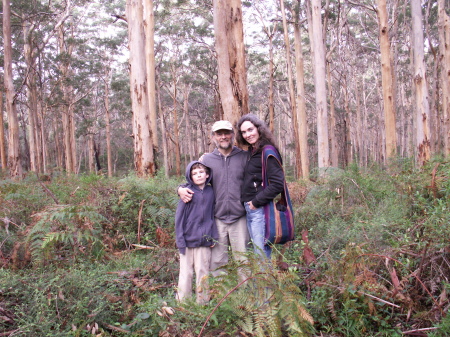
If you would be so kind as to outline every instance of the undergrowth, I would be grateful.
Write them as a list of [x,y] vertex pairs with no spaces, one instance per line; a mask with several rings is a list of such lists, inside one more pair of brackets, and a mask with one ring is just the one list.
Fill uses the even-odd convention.
[[[196,336],[329,336],[397,336],[427,332],[431,336],[447,336],[450,325],[448,313],[449,304],[450,246],[448,239],[450,232],[450,164],[437,157],[418,170],[407,161],[393,161],[388,168],[374,167],[364,169],[354,165],[345,170],[330,170],[312,182],[289,182],[296,218],[296,240],[283,247],[275,247],[274,268],[263,268],[252,260],[247,266],[228,264],[226,276],[211,281],[212,301],[206,306],[199,306],[191,300],[181,305],[175,301],[174,293],[178,275],[178,254],[174,246],[173,220],[178,199],[175,190],[182,179],[167,179],[161,176],[146,180],[131,176],[118,180],[95,175],[71,176],[58,175],[45,182],[31,175],[21,182],[0,180],[0,330],[15,336]],[[247,270],[247,280],[240,285],[236,270]]]

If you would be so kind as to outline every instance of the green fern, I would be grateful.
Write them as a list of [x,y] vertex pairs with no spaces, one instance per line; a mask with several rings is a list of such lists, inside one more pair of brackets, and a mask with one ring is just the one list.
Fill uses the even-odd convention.
[[[290,270],[282,272],[270,264],[262,265],[258,258],[250,256],[246,265],[242,265],[232,262],[226,266],[227,273],[216,279],[213,288],[213,293],[219,301],[217,310],[219,316],[221,307],[232,312],[237,326],[246,333],[256,336],[269,336],[273,337],[286,336],[297,336],[302,337],[310,335],[312,331],[313,319],[306,309],[304,296],[298,286],[299,278],[295,271]],[[245,272],[248,277],[244,282],[237,284],[237,270]]]
[[50,207],[41,213],[34,215],[39,219],[28,232],[26,239],[34,263],[41,265],[46,261],[58,259],[63,260],[75,259],[79,256],[87,256],[98,258],[102,255],[104,248],[101,238],[101,224],[108,221],[92,207],[83,205],[58,205]]

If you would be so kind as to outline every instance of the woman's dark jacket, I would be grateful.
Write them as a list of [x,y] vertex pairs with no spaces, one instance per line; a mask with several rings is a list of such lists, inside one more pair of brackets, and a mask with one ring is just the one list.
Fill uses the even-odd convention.
[[263,189],[262,182],[262,151],[261,149],[254,151],[250,147],[249,152],[249,156],[244,173],[244,180],[241,189],[241,202],[247,202],[252,201],[253,206],[257,208],[264,206],[272,200],[284,190],[284,184],[285,178],[283,169],[274,157],[269,157],[266,169],[267,171],[268,185]]

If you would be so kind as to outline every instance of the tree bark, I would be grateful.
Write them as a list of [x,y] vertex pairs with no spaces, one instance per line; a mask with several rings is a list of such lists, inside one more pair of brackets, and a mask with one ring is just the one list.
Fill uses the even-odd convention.
[[42,171],[42,155],[41,157],[42,150],[39,144],[39,133],[37,118],[37,108],[38,110],[36,79],[36,62],[32,47],[32,33],[33,27],[29,22],[25,21],[23,24],[24,46],[24,54],[27,67],[27,74],[25,83],[27,87],[27,93],[28,107],[27,105],[29,128],[28,136],[30,147],[30,170],[38,173]]
[[[330,116],[329,125],[329,130],[330,154],[330,162],[331,166],[335,167],[339,167],[339,149],[337,141],[336,132],[337,134],[336,125],[336,121],[335,102],[332,84],[331,69],[331,61],[326,61],[327,84],[328,88],[329,105],[330,109],[329,118]],[[343,150],[345,158],[347,152],[345,147]]]
[[154,27],[155,23],[153,5],[153,0],[145,0],[144,5],[145,21],[144,19],[145,31],[145,48],[146,56],[147,78],[147,86],[150,117],[150,122],[152,133],[152,140],[155,155],[158,151],[158,142],[157,123],[156,100],[156,85],[155,62],[154,39]]
[[442,87],[442,110],[443,128],[442,126],[443,138],[444,154],[446,157],[450,155],[450,17],[446,14],[445,7],[445,0],[438,0],[439,24],[438,23],[439,31],[439,43],[440,61],[442,65],[441,75]]
[[191,88],[191,87],[190,83],[189,85],[185,84],[184,86],[183,97],[183,110],[185,115],[186,121],[185,125],[186,127],[185,138],[186,136],[187,153],[189,157],[189,161],[195,160],[194,159],[194,155],[192,135],[192,130],[190,121],[189,110],[189,96]]
[[108,68],[105,73],[105,81],[104,79],[105,86],[105,94],[104,99],[105,113],[106,135],[106,145],[107,159],[107,163],[108,177],[112,177],[113,175],[112,155],[111,150],[111,136],[110,113],[110,109],[109,98],[110,90],[109,92],[110,80],[110,69]]
[[312,28],[314,39],[314,68],[315,88],[317,123],[318,155],[318,168],[329,167],[329,149],[328,126],[326,91],[325,78],[326,80],[325,61],[324,42],[322,32],[321,9],[321,0],[311,0],[312,18]]
[[248,105],[248,99],[247,78],[245,64],[245,53],[243,33],[242,15],[241,0],[213,0],[215,43],[218,66],[218,79],[220,100],[223,111],[224,119],[228,120],[234,125],[240,117],[240,116],[249,112]]
[[[296,99],[296,103],[298,115],[297,123],[298,123],[301,170],[301,176],[304,180],[309,178],[309,167],[308,144],[308,131],[306,107],[306,101],[304,83],[304,65],[299,18],[300,13],[295,16],[294,34],[295,48],[296,72],[297,94]],[[298,11],[300,12],[300,0],[298,2]]]
[[144,177],[153,176],[155,171],[152,136],[152,129],[150,123],[149,101],[148,97],[145,52],[145,38],[143,22],[143,8],[141,0],[127,0],[126,5],[126,13],[128,24],[128,32],[130,55],[129,63],[130,65],[130,85],[133,116],[134,157],[135,165],[135,171],[139,177]]
[[6,170],[7,166],[7,155],[5,143],[4,126],[3,105],[3,93],[4,92],[0,91],[0,162],[1,168],[2,170]]
[[295,152],[295,177],[298,178],[302,176],[301,167],[301,157],[298,121],[296,100],[294,83],[293,78],[290,51],[291,51],[288,28],[287,23],[285,10],[284,5],[284,0],[280,0],[280,8],[282,16],[283,27],[286,57],[286,62],[288,78],[289,94],[291,106],[290,114],[292,118],[292,128],[294,136]]
[[163,150],[163,162],[165,177],[169,179],[169,168],[168,151],[168,147],[167,140],[165,123],[164,118],[164,113],[163,108],[161,103],[160,90],[161,86],[159,85],[158,84],[157,91],[158,103],[160,118],[160,125],[162,142]]
[[377,0],[377,11],[379,23],[379,33],[381,56],[382,88],[385,125],[386,147],[386,158],[391,158],[395,156],[397,151],[396,123],[395,108],[395,100],[393,88],[393,79],[391,65],[391,57],[390,48],[389,31],[388,18],[386,4],[386,0]]
[[62,120],[64,144],[65,168],[67,173],[76,173],[77,164],[76,153],[75,134],[75,130],[72,101],[72,92],[69,84],[65,83],[70,76],[70,70],[69,57],[72,53],[73,48],[73,44],[68,44],[65,38],[65,33],[62,25],[58,28],[59,52],[62,57],[63,55],[60,67],[62,82],[63,99],[62,114]]
[[411,0],[412,28],[412,34],[414,57],[414,78],[416,102],[416,163],[418,166],[422,166],[429,160],[431,155],[430,132],[430,117],[429,100],[424,59],[424,44],[422,18],[421,0]]
[[8,117],[8,164],[10,176],[12,179],[17,180],[22,178],[22,166],[20,150],[19,127],[18,118],[15,100],[15,91],[13,82],[12,65],[11,25],[11,18],[10,1],[6,0],[3,0],[3,28],[4,50],[4,81],[6,97],[6,109]]

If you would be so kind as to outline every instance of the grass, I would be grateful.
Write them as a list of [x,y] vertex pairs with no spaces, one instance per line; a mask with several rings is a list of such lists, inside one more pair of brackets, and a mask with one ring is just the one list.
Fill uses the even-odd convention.
[[[0,180],[0,218],[11,222],[0,229],[0,331],[16,336],[190,336],[234,336],[238,334],[279,336],[401,336],[401,332],[432,328],[430,335],[444,337],[448,326],[448,277],[450,273],[449,252],[450,164],[436,158],[421,170],[413,168],[406,161],[394,163],[387,169],[373,167],[369,170],[353,166],[345,170],[333,170],[327,177],[311,182],[289,182],[295,210],[297,231],[296,241],[277,249],[279,268],[250,283],[256,288],[237,286],[233,264],[227,277],[211,285],[213,299],[209,306],[199,306],[192,302],[181,305],[175,302],[174,293],[178,275],[178,254],[174,244],[173,219],[177,201],[175,190],[181,180],[158,177],[146,180],[131,176],[118,180],[92,175],[55,177],[52,181],[43,183],[32,177],[20,182]],[[314,320],[314,331],[299,328],[305,321],[300,313],[291,317],[292,303],[298,303]],[[274,299],[264,311],[258,309],[264,290],[270,288]],[[32,247],[27,243],[27,235],[37,232],[42,227],[50,236],[37,236]],[[102,254],[93,254],[92,242],[102,242]],[[258,275],[257,262],[246,266],[252,275]],[[304,259],[307,251],[315,257],[314,263]],[[139,243],[150,249],[136,249],[133,244]],[[302,232],[308,234],[309,242],[302,240]],[[53,248],[46,252],[50,242]]]

